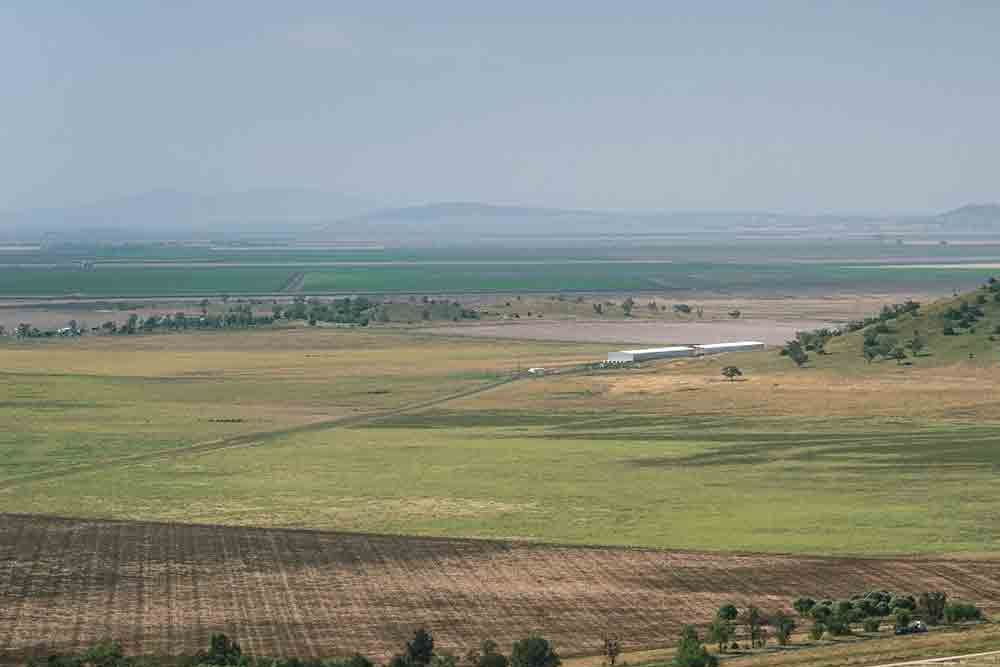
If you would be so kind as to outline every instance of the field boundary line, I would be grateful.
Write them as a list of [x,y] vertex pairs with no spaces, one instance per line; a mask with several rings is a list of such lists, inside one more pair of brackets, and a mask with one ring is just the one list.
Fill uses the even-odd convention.
[[132,464],[145,463],[214,451],[261,445],[280,437],[325,430],[330,428],[352,426],[438,406],[456,400],[480,394],[511,383],[525,376],[521,374],[505,377],[443,396],[376,412],[338,417],[267,431],[261,431],[194,443],[190,445],[160,451],[124,456],[97,462],[53,470],[40,471],[0,481],[0,491],[11,489],[19,485]]

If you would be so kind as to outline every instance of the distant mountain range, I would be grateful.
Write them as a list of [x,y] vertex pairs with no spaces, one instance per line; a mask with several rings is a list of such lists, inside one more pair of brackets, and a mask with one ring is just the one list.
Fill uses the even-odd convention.
[[985,204],[972,204],[935,216],[944,228],[971,231],[995,231],[1000,229],[1000,204],[993,203]]
[[397,242],[402,243],[449,243],[521,241],[568,242],[609,238],[688,237],[870,237],[915,234],[1000,234],[1000,204],[972,204],[937,215],[911,216],[796,215],[765,212],[624,212],[493,205],[471,202],[446,202],[396,208],[378,208],[376,204],[359,198],[305,189],[260,189],[233,193],[201,194],[162,190],[71,208],[36,209],[0,214],[0,241],[88,241],[225,239],[275,239]]
[[358,198],[308,189],[258,189],[239,192],[200,194],[168,190],[161,190],[69,208],[40,208],[0,214],[0,237],[16,237],[34,240],[41,238],[64,238],[72,240],[177,239],[257,236],[278,237],[296,237],[310,233],[331,221],[360,214],[375,207],[374,203]]

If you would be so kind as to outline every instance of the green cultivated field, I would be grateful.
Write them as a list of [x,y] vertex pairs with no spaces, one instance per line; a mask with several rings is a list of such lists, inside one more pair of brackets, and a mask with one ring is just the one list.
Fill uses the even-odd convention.
[[[881,263],[909,263],[980,264],[1000,261],[1000,245],[939,246],[903,245],[874,241],[797,243],[777,241],[767,244],[749,241],[710,245],[680,242],[667,244],[661,242],[608,247],[545,248],[335,249],[289,247],[181,246],[142,245],[109,247],[65,246],[29,252],[0,252],[0,296],[54,296],[75,294],[98,297],[157,295],[247,294],[279,292],[296,272],[306,272],[302,292],[412,292],[444,293],[506,291],[685,291],[756,292],[771,295],[831,291],[877,292],[894,290],[941,291],[969,289],[989,274],[989,269],[944,267],[886,268]],[[94,270],[84,271],[72,267],[78,261],[96,262]]]
[[227,267],[209,268],[151,267],[133,268],[103,267],[96,270],[85,271],[72,269],[40,268],[0,269],[0,296],[54,296],[72,294],[107,297],[116,296],[173,295],[237,293],[269,293],[279,291],[293,272],[289,268],[241,268]]

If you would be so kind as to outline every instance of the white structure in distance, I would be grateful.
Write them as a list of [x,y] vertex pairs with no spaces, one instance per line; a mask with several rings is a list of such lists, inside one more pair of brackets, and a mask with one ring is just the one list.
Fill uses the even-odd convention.
[[755,341],[740,341],[736,342],[654,348],[648,348],[610,352],[607,359],[608,363],[629,363],[660,359],[692,357],[730,352],[763,350],[767,347],[763,342]]

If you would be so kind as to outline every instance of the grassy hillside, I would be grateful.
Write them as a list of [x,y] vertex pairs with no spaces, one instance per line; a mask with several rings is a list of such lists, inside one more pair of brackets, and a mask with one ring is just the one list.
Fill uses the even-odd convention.
[[[850,356],[864,363],[863,350],[873,342],[883,348],[895,346],[902,346],[908,357],[902,362],[922,366],[937,366],[959,362],[969,362],[977,366],[987,367],[996,364],[1000,354],[1000,282],[987,282],[979,289],[922,306],[914,312],[886,318],[845,335],[834,338],[826,347],[829,352],[838,354],[838,363],[849,365]],[[882,354],[870,363],[898,363]],[[911,348],[914,337],[923,342],[918,351]]]

